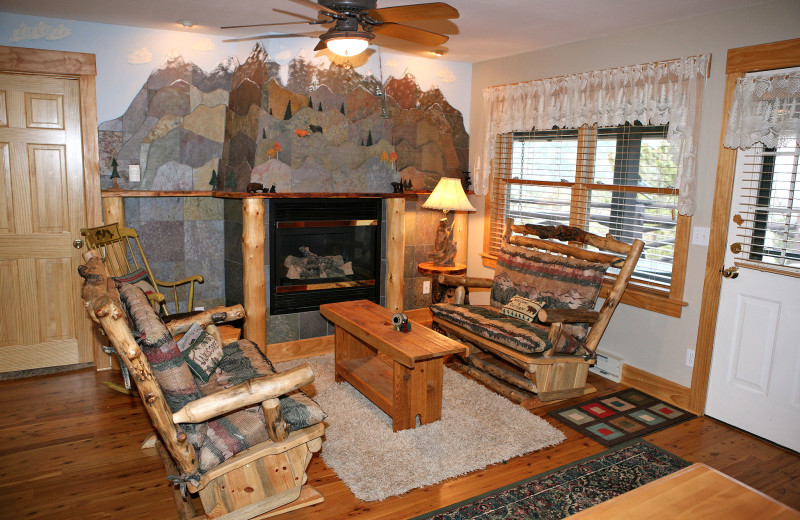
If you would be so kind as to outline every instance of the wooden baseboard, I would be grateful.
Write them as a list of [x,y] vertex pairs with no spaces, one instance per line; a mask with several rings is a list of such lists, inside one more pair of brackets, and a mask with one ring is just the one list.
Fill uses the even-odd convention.
[[334,335],[271,344],[267,344],[266,355],[273,362],[280,362],[303,358],[318,356],[334,352]]
[[623,363],[621,380],[621,384],[635,388],[675,406],[685,409],[689,409],[690,395],[690,389],[661,377],[629,365]]

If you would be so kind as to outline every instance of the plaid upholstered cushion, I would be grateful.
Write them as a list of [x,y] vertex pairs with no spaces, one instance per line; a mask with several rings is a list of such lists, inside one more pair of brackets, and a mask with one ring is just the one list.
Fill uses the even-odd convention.
[[[500,308],[507,304],[512,297],[518,294],[532,300],[543,301],[543,307],[551,309],[594,309],[604,276],[609,264],[600,264],[583,260],[542,252],[535,251],[503,242],[497,261],[493,285],[490,295],[490,305]],[[580,341],[584,341],[588,333],[588,324],[565,324],[564,331]]]
[[[175,412],[190,402],[200,398],[204,395],[176,344],[166,327],[150,305],[147,297],[139,287],[124,283],[119,286],[120,297],[129,320],[131,328],[150,365],[154,375],[160,386],[170,409]],[[201,444],[206,435],[207,425],[202,424],[183,424],[178,426],[187,434],[188,441],[196,447]]]
[[[542,353],[554,347],[548,339],[549,327],[536,323],[532,323],[502,314],[498,308],[485,306],[446,304],[435,304],[430,307],[434,317],[462,327],[476,334],[521,352],[529,354]],[[583,343],[563,332],[556,346],[556,352],[593,357],[593,353],[584,348]]]
[[[263,412],[260,405],[233,412],[223,417],[208,422],[209,433],[198,451],[198,459],[201,473],[211,468],[249,446],[268,440]],[[209,394],[257,377],[276,373],[271,363],[254,343],[248,340],[240,340],[223,347],[224,355],[216,371],[202,388],[204,393]],[[319,406],[300,390],[280,397],[281,410],[292,431],[304,428],[321,422],[326,416]]]
[[[134,329],[138,331],[140,344],[163,391],[171,410],[175,412],[191,401],[256,377],[276,373],[271,363],[252,341],[245,340],[231,343],[223,347],[223,356],[207,383],[200,382],[192,374],[183,356],[163,323],[147,303],[147,299],[141,289],[123,283],[120,294]],[[256,405],[198,425],[184,424],[180,425],[197,452],[200,473],[210,469],[239,452],[268,439],[262,406]],[[315,402],[299,390],[280,398],[282,414],[293,431],[321,422],[326,416]]]

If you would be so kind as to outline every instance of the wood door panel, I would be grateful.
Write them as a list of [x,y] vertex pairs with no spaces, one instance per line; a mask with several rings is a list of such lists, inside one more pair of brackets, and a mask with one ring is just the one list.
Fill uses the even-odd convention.
[[8,143],[0,142],[0,233],[14,233],[13,216],[13,203],[11,181],[9,147]]
[[[24,334],[22,328],[22,320],[20,314],[21,307],[18,305],[4,306],[3,312],[0,312],[0,347],[22,343],[24,339]],[[17,261],[7,260],[0,260],[0,292],[5,298],[9,295],[20,295],[18,264]]]
[[60,129],[64,129],[64,117],[63,96],[59,94],[46,94],[25,92],[25,104],[26,126],[29,128],[39,128]]
[[6,91],[0,91],[0,127],[4,127],[8,126],[7,102],[6,101]]
[[31,202],[33,229],[33,233],[69,231],[69,208],[68,204],[65,147],[61,145],[37,145],[28,145],[28,159],[31,190]]
[[44,342],[69,339],[75,337],[75,330],[73,316],[77,304],[75,300],[76,296],[73,283],[76,273],[72,271],[72,258],[61,258],[57,259],[37,259],[36,264],[36,277],[38,284],[39,309],[48,318],[40,322],[39,338]]

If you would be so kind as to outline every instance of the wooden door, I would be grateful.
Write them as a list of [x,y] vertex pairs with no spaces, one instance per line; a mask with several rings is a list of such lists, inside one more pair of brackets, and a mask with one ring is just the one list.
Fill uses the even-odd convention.
[[25,74],[0,74],[0,178],[0,255],[0,372],[92,362],[92,346],[89,323],[79,299],[80,284],[76,269],[81,260],[81,250],[73,247],[73,241],[80,238],[79,228],[87,226],[81,132],[81,111],[78,80]]
[[[722,285],[706,407],[707,415],[796,451],[800,451],[800,335],[800,280],[796,271],[748,267],[738,258],[747,254],[734,255],[729,246],[725,259],[725,266],[739,265],[737,278],[726,278]],[[780,154],[758,186],[759,199],[766,199],[763,207],[774,208],[780,219],[778,243],[785,243],[782,237],[800,236],[797,207],[800,203],[800,186],[795,187],[800,147],[795,143],[793,147],[779,148]],[[752,184],[743,180],[742,170],[759,161],[746,151],[738,151],[733,197],[732,213],[740,223],[741,215],[752,214],[753,193]],[[729,228],[728,245],[754,241],[753,234],[772,236],[773,220],[764,218],[764,229],[754,229],[745,222],[742,226],[733,221]],[[788,255],[793,266],[798,264],[795,245]],[[769,245],[761,245],[761,250],[769,250]],[[774,243],[768,238],[766,244]]]

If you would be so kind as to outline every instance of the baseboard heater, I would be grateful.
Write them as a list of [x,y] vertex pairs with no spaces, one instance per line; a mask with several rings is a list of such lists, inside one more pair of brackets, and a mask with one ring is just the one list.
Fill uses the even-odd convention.
[[590,367],[590,371],[615,382],[620,382],[623,362],[621,358],[609,353],[598,350],[596,353],[596,364]]

